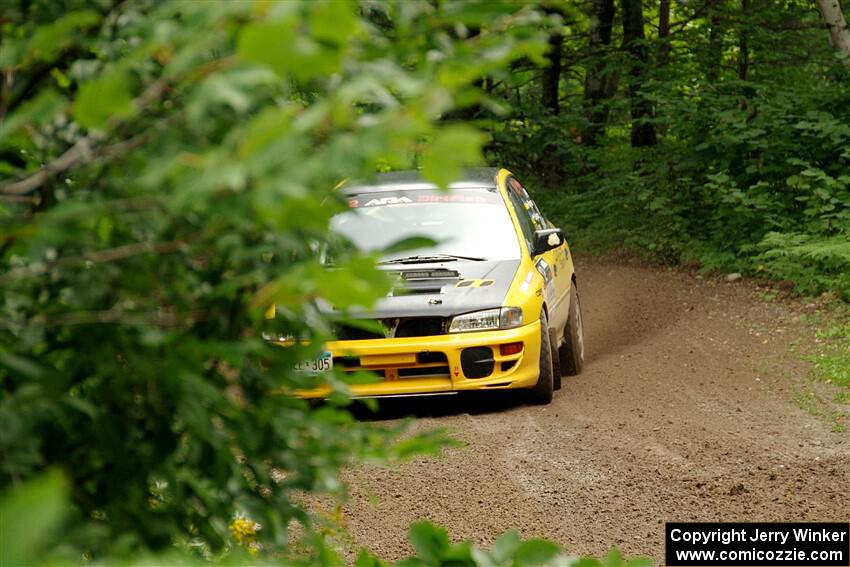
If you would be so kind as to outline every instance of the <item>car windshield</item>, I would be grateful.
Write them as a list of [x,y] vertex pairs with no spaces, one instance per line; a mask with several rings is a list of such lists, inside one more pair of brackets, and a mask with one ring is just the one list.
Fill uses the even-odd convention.
[[435,246],[386,254],[384,261],[475,260],[493,260],[516,259],[520,257],[518,238],[504,201],[495,190],[481,189],[455,189],[445,192],[432,188],[381,191],[348,195],[350,210],[335,216],[331,221],[332,230],[346,237],[358,248],[365,251],[380,251],[405,238],[423,236],[438,242]]

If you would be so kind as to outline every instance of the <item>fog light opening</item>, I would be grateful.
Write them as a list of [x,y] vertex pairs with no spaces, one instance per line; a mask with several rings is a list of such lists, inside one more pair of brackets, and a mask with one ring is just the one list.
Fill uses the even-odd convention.
[[503,356],[507,356],[517,354],[523,351],[523,342],[515,342],[513,343],[502,344],[499,346],[500,354]]

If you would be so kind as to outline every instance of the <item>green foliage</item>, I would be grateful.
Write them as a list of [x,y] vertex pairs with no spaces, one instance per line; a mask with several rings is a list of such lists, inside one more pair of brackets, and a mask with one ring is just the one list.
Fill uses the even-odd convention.
[[439,187],[447,187],[450,182],[461,176],[463,164],[479,163],[481,159],[480,148],[484,141],[484,135],[472,127],[459,125],[446,128],[438,134],[422,155],[422,167],[423,175],[434,181]]
[[[556,545],[543,539],[529,539],[523,541],[515,531],[506,532],[496,539],[490,549],[483,549],[466,542],[452,544],[444,530],[427,522],[417,522],[410,527],[410,540],[417,554],[413,557],[399,561],[396,567],[438,567],[442,566],[495,567],[528,567],[546,565],[554,567],[647,567],[652,563],[648,559],[640,558],[625,561],[617,549],[613,549],[602,561],[587,557],[583,558],[566,554]],[[364,552],[358,558],[356,567],[368,567],[383,565],[376,558]]]
[[833,290],[845,299],[850,299],[850,245],[848,241],[850,233],[827,237],[803,233],[782,233],[770,232],[755,248],[761,252],[754,258],[774,277],[795,282],[797,290],[806,294],[813,294],[826,290]]
[[815,375],[819,380],[833,384],[840,389],[836,400],[841,403],[850,403],[850,320],[845,312],[843,317],[833,322],[824,329],[818,332],[818,339],[826,344],[826,348],[818,354],[807,357],[814,365]]
[[[433,4],[427,1],[278,3],[150,1],[113,3],[72,1],[32,3],[3,15],[2,77],[16,77],[0,91],[0,198],[0,455],[0,489],[25,499],[54,495],[57,480],[35,481],[46,470],[60,470],[69,485],[67,513],[56,531],[46,530],[2,552],[39,559],[47,549],[56,561],[77,561],[80,556],[111,562],[179,547],[199,557],[214,558],[234,547],[232,520],[242,516],[260,524],[255,547],[270,557],[321,562],[332,555],[300,493],[312,492],[344,497],[339,468],[365,460],[383,463],[435,451],[449,442],[442,431],[408,436],[405,424],[362,423],[348,413],[347,380],[342,372],[313,377],[293,371],[295,363],[317,355],[335,322],[319,315],[316,299],[330,300],[342,311],[372,304],[389,286],[372,257],[348,250],[338,256],[330,274],[315,252],[331,244],[328,220],[347,206],[333,190],[344,178],[369,178],[378,167],[413,167],[421,154],[426,177],[444,184],[458,167],[479,160],[482,135],[470,126],[440,122],[441,115],[481,100],[479,65],[492,70],[542,49],[538,13],[511,2]],[[293,396],[294,391],[323,383],[335,389],[328,402],[318,408]],[[269,343],[263,336],[297,336],[304,341],[285,349]],[[51,525],[61,506],[40,510]],[[481,25],[473,39],[463,25]],[[276,318],[263,317],[274,303]]]
[[[499,536],[489,550],[476,547],[469,542],[451,543],[445,530],[423,521],[413,524],[409,531],[409,539],[417,555],[395,562],[396,567],[435,567],[452,565],[458,567],[535,567],[541,565],[556,567],[647,567],[652,563],[644,558],[625,560],[615,547],[602,561],[568,555],[553,543],[539,539],[522,540],[514,530]],[[27,482],[13,494],[0,497],[0,557],[3,565],[15,565],[49,558],[32,552],[33,542],[46,540],[67,511],[67,487],[58,473],[53,472]],[[121,563],[134,566],[167,564],[198,565],[209,563],[184,552],[172,550],[154,555],[141,555]],[[249,554],[237,548],[217,558],[218,563],[228,565],[250,565],[307,564],[301,562],[289,563]],[[319,542],[320,554],[313,563],[331,566],[343,565],[342,559],[331,549]],[[381,567],[390,565],[363,549],[356,558],[355,567]],[[54,556],[49,563],[56,565],[69,565],[78,563],[69,559],[64,560]],[[31,518],[31,523],[20,523]]]
[[102,128],[110,118],[126,118],[132,111],[132,99],[129,87],[129,77],[123,72],[113,72],[101,75],[91,81],[81,84],[75,103],[74,118],[81,126],[90,129]]
[[[794,282],[799,293],[816,294],[827,290],[845,299],[849,298],[847,257],[850,241],[850,73],[835,58],[821,30],[820,15],[808,3],[767,3],[742,14],[743,5],[725,4],[701,14],[692,5],[672,4],[670,37],[647,37],[647,47],[657,55],[644,66],[647,77],[638,96],[653,101],[653,115],[648,118],[660,133],[656,147],[632,148],[628,137],[632,121],[625,78],[631,66],[627,56],[616,49],[618,29],[610,45],[587,52],[590,14],[570,13],[565,17],[565,53],[570,71],[561,76],[561,106],[558,115],[543,107],[539,92],[539,68],[523,67],[510,78],[494,77],[493,95],[513,103],[513,117],[495,122],[488,155],[537,180],[538,194],[580,250],[627,248],[667,262],[697,263],[707,270],[737,271]],[[593,104],[584,88],[592,74],[606,86],[603,98]],[[594,120],[605,136],[592,137]],[[808,55],[803,62],[796,55],[803,45]]]
[[18,489],[0,497],[0,565],[20,565],[31,562],[37,557],[37,553],[56,529],[67,511],[67,488],[60,473],[55,470],[29,481]]

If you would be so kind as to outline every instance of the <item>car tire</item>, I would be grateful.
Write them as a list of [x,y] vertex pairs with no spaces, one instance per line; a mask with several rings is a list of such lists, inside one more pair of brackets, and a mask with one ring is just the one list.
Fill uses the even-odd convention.
[[529,401],[534,404],[542,405],[549,404],[553,398],[554,382],[553,361],[548,322],[545,312],[541,312],[540,319],[541,328],[540,333],[541,340],[540,351],[539,375],[537,383],[529,392]]
[[570,311],[567,324],[564,332],[565,342],[558,350],[560,366],[562,373],[567,376],[579,375],[582,370],[584,362],[584,346],[583,329],[580,304],[575,282],[573,283],[570,295]]
[[556,391],[561,389],[562,385],[562,372],[560,364],[560,358],[559,354],[560,350],[558,346],[558,334],[556,330],[550,329],[549,333],[550,343],[550,349],[552,353],[553,377],[553,389]]

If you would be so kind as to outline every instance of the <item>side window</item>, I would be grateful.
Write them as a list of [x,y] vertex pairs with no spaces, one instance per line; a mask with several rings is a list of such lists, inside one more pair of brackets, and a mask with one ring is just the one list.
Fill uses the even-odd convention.
[[514,178],[513,180],[518,187],[520,195],[528,212],[534,226],[535,230],[541,230],[549,228],[549,223],[542,214],[536,204],[532,199],[524,187]]
[[524,237],[529,248],[533,241],[533,235],[536,229],[530,209],[526,204],[530,202],[526,191],[515,178],[511,177],[506,180],[508,196],[515,211]]
[[516,195],[521,201],[530,218],[535,230],[542,230],[548,228],[552,228],[550,224],[542,214],[539,209],[526,190],[516,178],[511,177],[508,181],[508,186],[511,193]]

